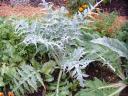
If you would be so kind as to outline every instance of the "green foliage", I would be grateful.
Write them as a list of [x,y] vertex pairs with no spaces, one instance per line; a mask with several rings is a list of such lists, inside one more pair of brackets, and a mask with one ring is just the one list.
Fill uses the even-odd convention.
[[117,52],[119,55],[119,56],[126,57],[128,60],[128,50],[125,43],[121,42],[117,39],[115,39],[103,37],[104,38],[100,38],[92,40],[91,42],[98,44],[100,44],[109,48],[113,51]]
[[[109,48],[113,51],[117,53],[119,55],[118,58],[119,60],[120,58],[121,57],[126,57],[124,58],[128,59],[128,48],[127,48],[125,43],[122,42],[117,39],[110,38],[104,37],[102,38],[95,39],[90,42],[92,42],[96,44],[99,44]],[[118,68],[117,70],[119,71],[120,68],[120,72],[117,72],[121,75],[119,77],[123,79],[125,78],[122,71],[121,70],[121,65],[119,68],[119,64],[113,67]]]
[[103,3],[107,4],[112,1],[110,0],[104,0]]
[[[27,95],[24,93],[32,93],[37,90],[38,87],[41,86],[40,83],[45,87],[43,83],[43,81],[50,82],[54,80],[54,79],[51,74],[53,73],[53,72],[58,66],[54,60],[50,61],[46,61],[46,63],[39,62],[38,58],[42,58],[39,60],[43,61],[42,57],[45,53],[49,55],[48,56],[47,58],[52,58],[55,56],[62,58],[64,53],[65,54],[66,54],[71,51],[75,49],[74,48],[68,51],[68,48],[71,48],[71,44],[72,45],[78,46],[76,44],[76,40],[78,39],[81,34],[78,27],[79,23],[78,21],[77,23],[77,19],[69,20],[63,13],[50,10],[49,9],[49,13],[37,22],[38,21],[30,21],[22,19],[11,18],[4,20],[6,19],[1,19],[1,26],[0,24],[1,32],[0,37],[1,41],[0,42],[1,49],[0,55],[1,53],[1,63],[0,68],[2,71],[0,72],[1,80],[1,85],[6,86],[4,85],[9,85],[12,90],[15,94],[17,96],[23,96]],[[45,80],[42,79],[41,74],[45,74]],[[59,64],[59,70],[60,68],[61,64],[60,66]]]
[[104,36],[111,37],[115,36],[116,32],[114,32],[118,30],[114,29],[115,27],[114,28],[111,26],[115,26],[113,25],[115,21],[116,16],[117,18],[117,13],[113,12],[109,14],[101,13],[98,14],[96,18],[95,15],[93,18],[95,19],[90,21],[94,21],[90,23],[85,23],[85,27],[82,28],[82,30],[86,31],[84,32],[89,32],[93,34],[95,33],[101,35],[99,36]]
[[[1,81],[2,79],[1,84],[2,85],[4,86],[9,85],[11,89],[15,92],[16,96],[24,96],[25,90],[27,90],[29,92],[34,92],[34,90],[37,90],[37,86],[39,86],[40,85],[36,83],[39,82],[42,84],[43,84],[43,81],[40,75],[39,71],[36,70],[31,66],[29,64],[33,63],[27,56],[29,55],[30,57],[31,52],[26,49],[24,44],[21,44],[22,41],[24,37],[23,36],[19,36],[15,31],[13,24],[9,21],[7,20],[1,19],[0,26],[0,52],[0,67],[1,73],[0,71]],[[30,49],[33,46],[29,46]],[[30,62],[28,65],[28,61]],[[24,65],[25,64],[27,65]]]
[[119,30],[121,31],[117,32],[117,35],[115,37],[124,42],[128,45],[128,37],[127,39],[128,35],[128,23],[127,23]]
[[95,4],[95,0],[68,0],[66,6],[70,13],[73,14],[74,14],[79,11],[79,7],[81,7],[81,5],[86,4],[88,5],[88,8],[86,9],[90,10],[93,6]]
[[[117,88],[113,88],[109,87],[111,88],[107,87],[109,88],[106,87],[108,84],[103,81],[99,80],[100,79],[95,78],[93,81],[89,80],[86,82],[86,86],[87,88],[81,90],[75,95],[78,96],[115,96],[113,95],[109,95],[112,94],[116,89]],[[118,96],[117,93],[116,96]]]
[[[97,33],[96,35],[96,33],[92,35],[92,32],[91,34],[87,32],[83,32],[82,38],[83,42],[80,42],[82,47],[83,45],[86,51],[84,52],[86,53],[85,58],[89,60],[99,61],[103,63],[103,65],[106,65],[120,77],[124,77],[123,74],[122,69],[120,63],[121,63],[120,58],[120,56],[108,48],[103,46],[97,45],[99,44],[94,44],[94,43],[93,41],[100,43],[101,42],[96,41],[101,38]],[[125,47],[125,43],[124,46],[121,42],[120,46],[122,44],[123,47]],[[90,41],[93,42],[93,43],[90,43]],[[106,36],[105,38],[107,38]]]
[[[92,40],[93,43],[99,44],[109,48],[113,51],[117,53],[119,56],[120,57],[125,57],[127,60],[123,63],[126,63],[123,65],[127,66],[126,65],[128,62],[128,48],[127,48],[125,43],[118,40],[118,39],[109,38],[103,37],[105,38],[100,38]],[[124,89],[127,85],[126,86],[127,82],[127,75],[125,76],[124,77],[122,73],[122,76],[119,78],[121,78],[123,82],[126,82],[124,83],[126,84],[122,85],[122,89]],[[126,69],[124,69],[127,74],[127,67],[124,68]]]
[[12,91],[14,92],[16,96],[22,96],[20,95],[24,96],[25,95],[25,91],[23,90],[25,90],[30,93],[35,93],[33,92],[38,90],[37,89],[40,84],[44,86],[43,80],[42,79],[38,70],[36,70],[32,67],[29,65],[22,65],[22,66],[16,69],[16,73],[14,73],[12,79],[13,77],[12,81],[12,85],[11,83],[13,89]]
[[43,45],[45,52],[50,51],[54,52],[59,51],[63,52],[65,46],[70,44],[74,43],[73,41],[79,37],[80,33],[78,27],[79,22],[76,21],[78,20],[69,20],[69,18],[65,17],[65,15],[61,12],[64,10],[61,10],[58,12],[50,10],[49,10],[48,14],[42,18],[41,18],[39,22],[35,21],[32,21],[30,24],[29,22],[25,20],[15,21],[16,29],[16,33],[20,34],[18,35],[23,35],[24,33],[25,37],[23,43],[26,45],[34,44],[35,45],[37,49],[36,50],[38,53],[38,46]]
[[[72,96],[73,92],[78,92],[77,88],[83,88],[83,90],[80,89],[79,93],[75,96],[85,96],[83,95],[92,96],[108,96],[109,93],[115,94],[117,92],[111,93],[113,92],[113,88],[109,90],[104,89],[102,86],[107,86],[105,82],[101,82],[100,80],[96,79],[93,81],[89,81],[85,79],[88,75],[85,70],[93,61],[98,61],[104,64],[102,65],[107,65],[113,72],[117,73],[118,78],[124,75],[121,69],[120,63],[120,57],[124,57],[128,60],[128,51],[126,46],[125,48],[125,44],[116,39],[113,39],[105,37],[102,38],[99,34],[95,33],[91,33],[81,32],[80,26],[83,26],[83,18],[79,17],[79,15],[75,15],[72,19],[67,18],[63,12],[65,12],[64,7],[59,10],[54,11],[49,9],[47,14],[42,17],[39,21],[35,20],[29,20],[13,18],[5,19],[0,19],[0,78],[0,85],[2,86],[9,85],[12,90],[16,96],[26,96],[26,93],[32,93],[37,91],[38,87],[43,86],[45,91],[47,96],[64,96],[68,95]],[[45,88],[44,80],[47,86]],[[88,88],[84,89],[85,85]],[[127,87],[125,86],[120,88]],[[120,79],[124,80],[123,78]],[[86,30],[81,30],[84,31]]]
[[84,78],[89,76],[84,73],[86,72],[82,72],[83,70],[81,69],[85,69],[90,63],[94,61],[95,60],[90,60],[85,58],[87,57],[82,57],[86,54],[85,53],[83,48],[79,48],[75,49],[73,53],[69,54],[68,58],[66,55],[64,58],[65,59],[61,61],[62,67],[63,70],[72,74],[70,75],[75,78],[80,82],[80,86],[84,87]]

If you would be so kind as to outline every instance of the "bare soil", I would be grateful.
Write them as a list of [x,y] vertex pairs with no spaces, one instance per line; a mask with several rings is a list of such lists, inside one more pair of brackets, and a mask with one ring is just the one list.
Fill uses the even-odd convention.
[[110,0],[111,2],[106,4],[102,4],[101,3],[100,8],[104,10],[102,11],[112,12],[113,11],[117,11],[118,12],[120,16],[128,16],[128,0]]
[[21,6],[23,5],[13,7],[9,5],[1,3],[0,6],[0,16],[3,17],[13,16],[14,15],[24,17],[29,17],[27,18],[35,16],[42,16],[40,15],[45,14],[46,11],[43,10],[42,12],[42,8],[38,7],[26,6]]

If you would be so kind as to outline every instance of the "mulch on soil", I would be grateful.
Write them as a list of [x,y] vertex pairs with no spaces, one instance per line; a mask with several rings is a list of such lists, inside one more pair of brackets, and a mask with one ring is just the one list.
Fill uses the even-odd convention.
[[46,12],[47,11],[41,10],[43,9],[39,7],[25,6],[20,6],[22,5],[13,7],[12,6],[5,4],[0,4],[0,16],[3,17],[14,16],[12,15],[27,17],[40,16]]

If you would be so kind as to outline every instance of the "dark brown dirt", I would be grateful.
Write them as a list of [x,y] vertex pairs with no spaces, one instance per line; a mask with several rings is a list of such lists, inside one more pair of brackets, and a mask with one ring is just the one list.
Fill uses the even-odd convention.
[[[107,82],[108,83],[115,83],[121,80],[121,79],[112,72],[108,67],[104,66],[101,64],[99,63],[101,62],[94,62],[88,66],[86,70],[88,75],[92,76],[90,77],[92,78],[96,77],[100,79],[101,80],[103,80]],[[128,96],[128,87],[126,87],[120,94],[119,96]]]
[[128,87],[126,87],[120,94],[120,96],[128,96]]
[[114,83],[119,81],[121,79],[119,77],[114,74],[115,73],[111,71],[109,67],[108,69],[108,67],[104,65],[99,62],[94,62],[92,63],[88,66],[86,70],[88,75],[90,75],[92,77],[96,77],[100,79],[101,80],[103,80],[109,83]]
[[45,96],[45,93],[43,87],[39,87],[41,88],[38,88],[38,91],[31,94],[27,94],[27,96]]
[[128,0],[111,0],[111,2],[109,3],[100,5],[101,9],[103,9],[103,10],[108,12],[117,11],[118,12],[120,16],[128,16]]

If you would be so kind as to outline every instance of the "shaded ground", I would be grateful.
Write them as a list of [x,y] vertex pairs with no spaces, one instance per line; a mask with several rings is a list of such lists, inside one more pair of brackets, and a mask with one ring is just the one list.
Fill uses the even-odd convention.
[[120,16],[128,16],[128,0],[111,0],[111,2],[109,3],[100,5],[100,6],[103,10],[108,12],[117,11],[118,12]]
[[126,87],[120,94],[120,96],[128,96],[128,87]]
[[[90,64],[87,69],[86,72],[87,70],[87,74],[88,74],[92,77],[96,77],[100,79],[101,80],[103,80],[109,83],[115,83],[121,80],[120,78],[115,75],[111,70],[110,72],[110,69],[105,66],[101,66],[103,65],[98,63],[99,62],[95,62],[91,64]],[[128,96],[128,87],[127,87],[118,95],[121,96]]]
[[103,65],[99,63],[101,62],[94,62],[92,63],[88,66],[86,70],[88,75],[92,77],[96,77],[100,79],[101,80],[103,80],[109,83],[114,83],[119,81],[121,79],[115,75],[107,66],[103,66]]

